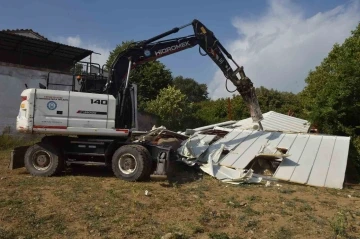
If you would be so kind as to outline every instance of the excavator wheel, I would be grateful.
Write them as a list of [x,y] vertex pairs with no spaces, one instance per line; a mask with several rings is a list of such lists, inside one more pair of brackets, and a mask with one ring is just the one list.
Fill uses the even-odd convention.
[[24,157],[24,161],[25,167],[30,174],[34,176],[49,177],[57,174],[64,169],[64,160],[62,156],[61,157],[61,152],[54,147],[49,143],[40,142],[36,144],[29,147],[26,152]]
[[143,146],[139,145],[125,145],[117,149],[113,155],[112,160],[112,170],[116,177],[126,181],[142,181],[150,178],[152,166],[152,161],[151,156],[147,149]]

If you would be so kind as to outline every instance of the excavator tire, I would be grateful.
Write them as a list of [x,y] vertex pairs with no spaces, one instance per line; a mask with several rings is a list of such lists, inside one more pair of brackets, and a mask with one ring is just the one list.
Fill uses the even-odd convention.
[[61,157],[61,152],[54,147],[48,143],[40,142],[33,145],[28,148],[26,152],[24,157],[24,161],[25,167],[30,174],[34,176],[49,177],[57,174],[64,169],[64,160],[62,156]]
[[152,165],[152,161],[151,156],[147,149],[143,146],[139,145],[125,145],[117,149],[113,155],[112,160],[112,170],[116,177],[126,181],[143,181],[149,179],[151,174]]

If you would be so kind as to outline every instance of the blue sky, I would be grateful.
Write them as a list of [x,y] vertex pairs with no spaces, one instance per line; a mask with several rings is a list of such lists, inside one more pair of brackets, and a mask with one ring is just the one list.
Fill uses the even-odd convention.
[[[97,0],[77,1],[64,0],[60,1],[46,0],[15,0],[9,1],[1,0],[0,15],[0,29],[30,28],[53,40],[85,48],[90,48],[103,54],[97,61],[104,62],[109,51],[122,41],[131,39],[138,40],[146,39],[175,27],[189,23],[192,19],[197,18],[210,28],[235,57],[245,70],[256,86],[263,85],[267,87],[298,92],[304,85],[304,79],[309,70],[319,64],[335,42],[341,42],[350,35],[350,30],[354,28],[360,19],[358,0],[351,1],[327,0],[292,1],[288,0],[260,1],[242,1],[236,0],[210,1],[200,0],[167,1],[163,0],[145,1],[140,0],[134,1]],[[174,74],[193,78],[202,83],[208,83],[211,95],[216,98],[230,95],[224,89],[224,78],[209,58],[200,56],[197,47],[192,49],[166,57],[161,60]],[[193,33],[190,27],[173,36],[183,36]],[[285,59],[283,68],[277,59]]]

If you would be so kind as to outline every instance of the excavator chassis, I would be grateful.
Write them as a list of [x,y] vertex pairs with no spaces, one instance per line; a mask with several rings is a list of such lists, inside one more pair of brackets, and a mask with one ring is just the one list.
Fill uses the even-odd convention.
[[69,166],[76,165],[89,165],[104,166],[112,170],[116,177],[126,181],[142,181],[147,179],[152,176],[158,176],[167,177],[172,170],[173,163],[176,159],[174,152],[170,147],[162,145],[155,145],[147,142],[139,143],[129,142],[112,138],[73,137],[59,136],[45,136],[41,141],[33,145],[18,147],[12,150],[10,163],[8,167],[12,170],[19,168],[25,167],[30,174],[34,176],[51,176],[59,174]]

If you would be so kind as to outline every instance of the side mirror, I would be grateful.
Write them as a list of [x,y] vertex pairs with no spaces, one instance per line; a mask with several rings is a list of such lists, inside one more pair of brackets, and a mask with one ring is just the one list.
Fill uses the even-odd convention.
[[41,83],[39,83],[39,87],[42,89],[46,89],[46,86]]

